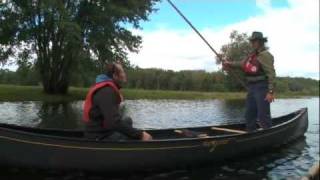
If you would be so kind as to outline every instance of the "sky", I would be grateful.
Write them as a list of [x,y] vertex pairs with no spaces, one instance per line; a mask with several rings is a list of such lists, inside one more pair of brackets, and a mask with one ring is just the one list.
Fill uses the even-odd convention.
[[[278,76],[304,77],[319,79],[319,0],[171,0],[199,30],[216,50],[219,51],[222,45],[229,42],[229,36],[232,31],[236,30],[241,33],[246,33],[250,35],[253,31],[261,31],[268,39],[268,45],[270,48],[270,52],[274,55],[276,72]],[[158,68],[176,70],[198,70],[202,69],[210,72],[218,70],[220,67],[215,64],[215,55],[172,8],[166,0],[163,0],[155,6],[158,10],[150,15],[149,20],[141,23],[143,29],[137,30],[133,29],[134,34],[140,34],[143,39],[142,46],[139,53],[129,53],[129,60],[133,64],[143,68]]]

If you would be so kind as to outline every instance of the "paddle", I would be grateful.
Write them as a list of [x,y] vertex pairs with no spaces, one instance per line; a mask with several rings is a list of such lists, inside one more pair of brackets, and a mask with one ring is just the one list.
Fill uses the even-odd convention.
[[[167,0],[168,2],[173,8],[187,23],[199,36],[211,50],[217,56],[221,62],[222,62],[226,61],[221,57],[221,55],[217,53],[217,52],[203,36],[193,25],[183,14],[171,1],[172,0]],[[246,90],[247,88],[244,82],[230,69],[229,70],[230,75],[234,77]]]

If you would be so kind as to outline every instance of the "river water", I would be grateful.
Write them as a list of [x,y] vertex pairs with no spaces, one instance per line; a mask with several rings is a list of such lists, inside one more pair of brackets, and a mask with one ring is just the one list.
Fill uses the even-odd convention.
[[[308,107],[309,113],[309,125],[308,130],[304,137],[297,140],[279,149],[273,150],[267,153],[228,162],[222,164],[196,168],[192,169],[181,169],[167,172],[140,174],[119,175],[101,174],[92,174],[84,172],[67,172],[47,171],[31,169],[21,169],[10,167],[1,168],[0,176],[12,179],[21,179],[27,177],[31,179],[96,179],[148,179],[152,180],[165,179],[179,179],[183,180],[192,179],[236,179],[240,178],[251,179],[295,179],[307,173],[309,167],[314,163],[319,161],[319,97],[313,98],[291,99],[278,99],[272,104],[271,108],[273,117],[280,116],[286,114],[304,107]],[[135,127],[143,129],[153,129],[179,127],[188,127],[227,124],[238,122],[243,122],[244,106],[244,100],[127,100],[123,108],[125,113],[133,118]],[[25,126],[47,128],[75,129],[84,128],[81,122],[82,106],[82,101],[63,103],[27,102],[0,102],[0,122]]]

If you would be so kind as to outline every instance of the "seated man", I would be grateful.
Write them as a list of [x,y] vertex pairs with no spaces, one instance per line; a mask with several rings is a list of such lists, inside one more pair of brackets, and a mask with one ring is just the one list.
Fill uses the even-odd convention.
[[84,104],[83,119],[86,125],[86,137],[90,139],[101,140],[117,140],[136,139],[140,139],[145,141],[153,139],[151,135],[144,131],[139,130],[132,127],[132,122],[131,118],[124,118],[120,115],[119,108],[120,104],[123,100],[122,94],[119,89],[121,88],[121,84],[126,82],[127,80],[126,74],[121,64],[117,63],[107,65],[106,74],[104,74],[97,76],[96,83],[95,85],[91,87],[88,93]]

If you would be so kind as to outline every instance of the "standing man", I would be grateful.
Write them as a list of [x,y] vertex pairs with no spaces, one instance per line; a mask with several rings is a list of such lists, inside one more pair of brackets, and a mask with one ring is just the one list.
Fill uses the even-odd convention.
[[257,118],[260,126],[264,129],[270,128],[272,124],[270,109],[270,103],[274,101],[274,93],[275,77],[274,60],[273,55],[269,52],[265,46],[267,39],[261,32],[253,32],[249,39],[254,50],[252,54],[246,59],[240,62],[223,61],[223,67],[226,71],[230,68],[234,68],[238,67],[242,69],[245,74],[248,87],[248,92],[246,102],[246,109],[245,116],[248,133],[257,130],[256,124]]
[[84,109],[83,119],[85,123],[86,129],[86,137],[90,139],[101,140],[116,140],[139,139],[146,141],[152,139],[151,135],[144,131],[139,130],[132,127],[132,122],[131,118],[125,118],[121,116],[119,109],[120,104],[123,100],[123,97],[120,91],[121,84],[126,83],[127,79],[126,74],[121,64],[117,63],[107,65],[105,74],[98,75],[96,79],[96,84],[90,88],[85,100]]

